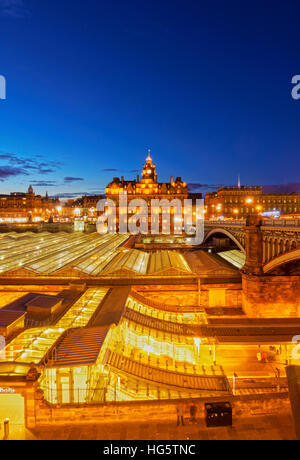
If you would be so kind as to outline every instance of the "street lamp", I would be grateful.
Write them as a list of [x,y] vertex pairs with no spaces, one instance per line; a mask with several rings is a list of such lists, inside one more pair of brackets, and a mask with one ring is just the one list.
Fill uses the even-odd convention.
[[233,385],[232,390],[234,396],[236,393],[236,381],[238,377],[239,376],[235,373],[234,372],[232,379]]
[[200,351],[201,339],[196,337],[195,337],[194,338],[195,354],[198,368],[200,368]]

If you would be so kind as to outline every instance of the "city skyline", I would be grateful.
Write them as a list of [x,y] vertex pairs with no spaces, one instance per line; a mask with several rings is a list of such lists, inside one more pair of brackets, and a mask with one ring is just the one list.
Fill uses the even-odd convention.
[[170,174],[179,175],[197,192],[211,191],[222,185],[236,185],[240,173],[242,185],[281,186],[290,191],[299,191],[299,151],[300,135],[298,129],[300,102],[291,97],[293,75],[299,73],[297,33],[297,4],[291,9],[273,5],[271,18],[267,4],[250,3],[242,14],[235,2],[228,7],[219,2],[218,8],[190,3],[184,6],[178,2],[152,3],[141,10],[134,0],[127,6],[118,1],[102,4],[88,0],[84,11],[79,0],[72,3],[72,18],[67,4],[62,4],[59,10],[48,1],[38,4],[32,1],[10,2],[1,0],[0,5],[1,41],[5,44],[2,54],[0,73],[7,79],[7,100],[0,100],[0,193],[26,190],[31,183],[38,194],[70,197],[103,192],[106,185],[115,175],[133,179],[144,161],[147,149],[151,147],[161,181],[168,181]]
[[[62,202],[79,198],[83,196],[105,195],[107,183],[98,187],[84,189],[85,180],[83,178],[65,177],[59,183],[51,180],[35,179],[30,180],[34,175],[20,172],[20,175],[24,174],[26,180],[19,182],[15,189],[11,189],[13,182],[4,178],[0,181],[7,186],[0,189],[0,195],[9,195],[13,193],[25,193],[29,186],[33,186],[36,195],[49,195],[50,198],[59,198]],[[204,195],[217,190],[223,187],[242,186],[259,186],[259,184],[246,184],[240,181],[241,174],[239,174],[236,183],[209,184],[196,182],[187,182],[189,192],[200,192]],[[283,194],[300,193],[300,182],[288,182],[280,184],[264,184],[262,187],[264,193]],[[104,172],[111,174],[110,182],[114,177],[120,178],[124,177],[125,180],[132,181],[136,179],[136,174],[140,174],[140,169],[130,171],[110,169]],[[78,187],[78,190],[68,191],[62,192],[67,184],[82,183],[82,187]],[[29,162],[29,169],[35,169],[38,175],[40,166],[30,166],[35,162]],[[27,159],[18,160],[19,164],[27,162]],[[0,152],[0,158],[8,156]],[[161,182],[167,183],[170,178],[166,178],[166,180]],[[54,186],[57,191],[52,193]],[[12,168],[8,165],[8,172]],[[41,174],[46,174],[42,170]],[[16,168],[21,170],[24,168]],[[2,168],[0,167],[0,173]]]

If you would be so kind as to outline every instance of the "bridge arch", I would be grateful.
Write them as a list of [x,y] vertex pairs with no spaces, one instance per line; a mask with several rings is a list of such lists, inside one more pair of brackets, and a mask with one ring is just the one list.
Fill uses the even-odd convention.
[[279,255],[268,262],[264,265],[263,269],[264,273],[268,273],[278,267],[297,260],[300,260],[300,248],[295,249],[289,251],[289,252],[282,254]]
[[223,228],[214,228],[216,229],[212,229],[205,235],[204,240],[203,242],[205,243],[212,235],[217,234],[223,234],[231,239],[238,247],[243,253],[245,253],[245,249],[242,245],[240,241],[231,233],[227,230]]

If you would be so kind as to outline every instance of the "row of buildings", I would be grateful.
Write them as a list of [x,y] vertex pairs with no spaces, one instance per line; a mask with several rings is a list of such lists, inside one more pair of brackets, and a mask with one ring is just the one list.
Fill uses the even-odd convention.
[[[251,214],[280,215],[291,215],[300,214],[300,195],[296,193],[285,194],[271,193],[264,193],[261,186],[239,186],[220,187],[216,192],[206,193],[205,198],[205,219],[223,218],[228,219],[236,218],[241,219]],[[67,220],[71,221],[75,218],[82,218],[93,221],[97,216],[97,204],[102,195],[86,196],[61,204],[58,199],[49,198],[48,194],[44,197],[35,194],[31,185],[26,193],[15,192],[8,195],[0,195],[0,223],[11,222],[19,223],[58,220]],[[127,192],[128,202],[134,199],[143,198],[149,206],[152,199],[178,199],[183,203],[185,199],[203,198],[201,194],[191,193],[188,188],[188,184],[179,177],[174,179],[172,175],[169,182],[158,182],[156,166],[152,161],[149,151],[141,176],[137,175],[136,180],[125,180],[123,176],[114,178],[106,187],[106,197],[113,200],[118,208],[119,204],[119,192]],[[149,223],[152,217],[149,215]]]
[[261,186],[230,186],[218,188],[218,191],[206,194],[205,201],[206,212],[208,218],[242,218],[252,214],[278,215],[292,215],[300,213],[300,195],[296,193],[285,194],[275,193],[264,193]]
[[55,216],[61,209],[61,204],[57,198],[50,198],[47,193],[44,197],[40,195],[36,195],[31,184],[26,192],[13,192],[9,194],[0,194],[0,223],[15,223],[36,222],[49,220],[51,216]]

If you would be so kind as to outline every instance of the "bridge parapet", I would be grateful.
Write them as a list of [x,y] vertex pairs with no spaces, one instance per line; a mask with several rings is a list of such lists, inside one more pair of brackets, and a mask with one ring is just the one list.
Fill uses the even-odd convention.
[[[285,219],[279,218],[275,219],[271,219],[261,219],[262,227],[271,227],[276,228],[281,227],[297,229],[300,231],[300,219]],[[213,226],[222,227],[242,227],[246,226],[246,219],[230,219],[232,220],[226,219],[227,220],[219,219],[213,220],[205,220],[205,227],[215,227]]]
[[[246,225],[246,219],[240,220],[221,220],[205,221],[205,243],[213,234],[222,233],[236,243],[239,248],[249,256],[250,247],[254,251],[260,251],[258,244],[262,246],[261,257],[261,262],[264,266],[273,259],[281,255],[296,249],[300,247],[300,219],[265,219],[259,220],[259,216],[251,216],[251,219],[257,217],[257,223],[254,227],[250,238],[252,242],[249,241],[247,249],[246,244],[246,234],[250,227]],[[258,231],[262,236],[258,240],[255,235]]]

